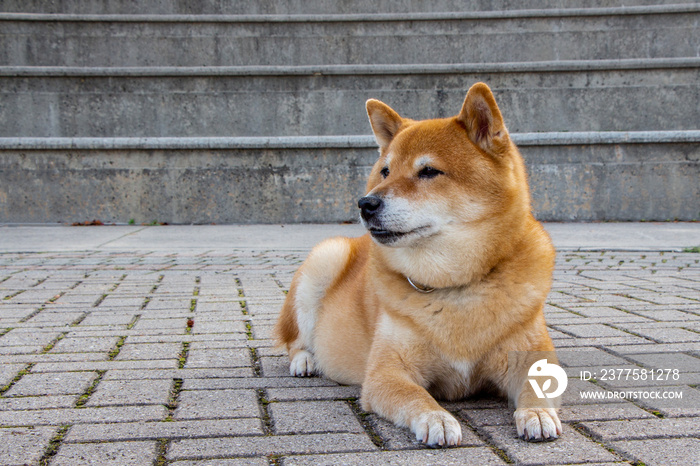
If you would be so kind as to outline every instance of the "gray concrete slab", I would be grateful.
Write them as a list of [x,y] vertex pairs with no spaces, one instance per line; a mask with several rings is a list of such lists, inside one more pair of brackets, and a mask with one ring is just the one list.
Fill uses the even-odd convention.
[[[309,249],[325,238],[336,236],[360,236],[366,231],[358,224],[279,224],[273,225],[201,225],[179,226],[107,226],[75,227],[60,225],[0,225],[0,252],[45,252],[101,250],[106,251],[217,251],[238,249],[287,250]],[[659,223],[643,222],[639,223],[545,223],[545,227],[550,234],[556,247],[563,250],[679,250],[700,246],[700,222],[679,222]]]
[[47,225],[0,225],[0,251],[23,252],[61,251],[98,249],[107,242],[115,240],[125,235],[133,234],[144,228],[139,226],[118,226],[106,228],[98,227],[72,227],[61,225]]
[[583,249],[646,250],[680,250],[700,246],[700,222],[657,223],[647,222],[631,222],[629,223],[544,223],[545,227],[550,234],[556,247],[560,249]]

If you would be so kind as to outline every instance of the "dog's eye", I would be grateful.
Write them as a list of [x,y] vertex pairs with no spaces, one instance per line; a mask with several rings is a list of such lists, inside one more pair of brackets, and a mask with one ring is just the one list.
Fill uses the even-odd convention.
[[388,167],[384,167],[380,172],[383,178],[387,178],[389,174],[389,169]]
[[426,166],[421,169],[418,174],[418,177],[424,179],[428,179],[433,178],[439,175],[443,174],[443,172],[439,170],[429,166]]

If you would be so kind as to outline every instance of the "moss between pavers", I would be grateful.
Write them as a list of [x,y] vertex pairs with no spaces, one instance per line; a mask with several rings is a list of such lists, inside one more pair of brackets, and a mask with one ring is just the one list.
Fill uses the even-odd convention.
[[154,462],[154,466],[164,466],[167,464],[167,460],[166,456],[167,452],[167,448],[169,440],[167,439],[157,439],[156,455],[156,459]]
[[178,406],[179,396],[182,390],[184,380],[178,378],[173,380],[173,385],[170,391],[168,400],[166,406],[168,410],[168,414],[165,419],[165,421],[172,421],[174,413]]
[[182,349],[179,355],[178,362],[178,369],[183,369],[187,361],[187,358],[189,354],[190,344],[190,342],[183,342],[182,347]]
[[42,457],[39,462],[39,466],[48,466],[51,459],[55,456],[58,451],[63,440],[67,434],[71,426],[69,425],[62,425],[49,443]]
[[118,355],[121,350],[121,349],[124,344],[127,337],[128,336],[121,336],[118,341],[114,348],[108,355],[107,361],[113,361]]
[[79,398],[76,402],[75,405],[76,408],[80,408],[84,407],[87,402],[104,376],[106,372],[105,370],[99,370],[96,371],[98,375],[94,380],[90,386]]
[[42,354],[48,353],[54,346],[68,334],[68,332],[65,332],[59,335],[59,336],[42,348],[41,353]]
[[341,399],[336,401],[346,401],[357,418],[360,424],[372,442],[380,449],[384,449],[386,442],[377,432],[369,419],[370,414],[362,409],[358,399],[354,397],[351,398]]
[[256,391],[258,403],[260,409],[263,426],[264,435],[269,436],[274,435],[274,424],[271,416],[269,412],[268,406],[271,402],[268,400],[264,389],[257,389]]

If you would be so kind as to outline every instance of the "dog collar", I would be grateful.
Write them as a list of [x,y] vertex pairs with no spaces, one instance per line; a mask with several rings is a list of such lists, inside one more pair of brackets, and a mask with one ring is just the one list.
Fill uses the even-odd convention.
[[411,277],[406,276],[406,278],[410,286],[415,290],[420,293],[429,294],[427,293],[431,293],[436,290],[435,289],[435,288],[420,286],[421,285],[417,285],[409,278]]

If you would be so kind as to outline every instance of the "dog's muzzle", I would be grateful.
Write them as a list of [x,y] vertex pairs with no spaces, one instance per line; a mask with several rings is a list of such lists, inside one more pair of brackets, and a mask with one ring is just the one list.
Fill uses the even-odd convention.
[[379,197],[370,195],[362,198],[358,201],[358,206],[361,210],[362,222],[374,239],[380,243],[387,245],[391,244],[403,235],[403,233],[387,230],[382,221],[382,213],[385,208],[385,202]]

